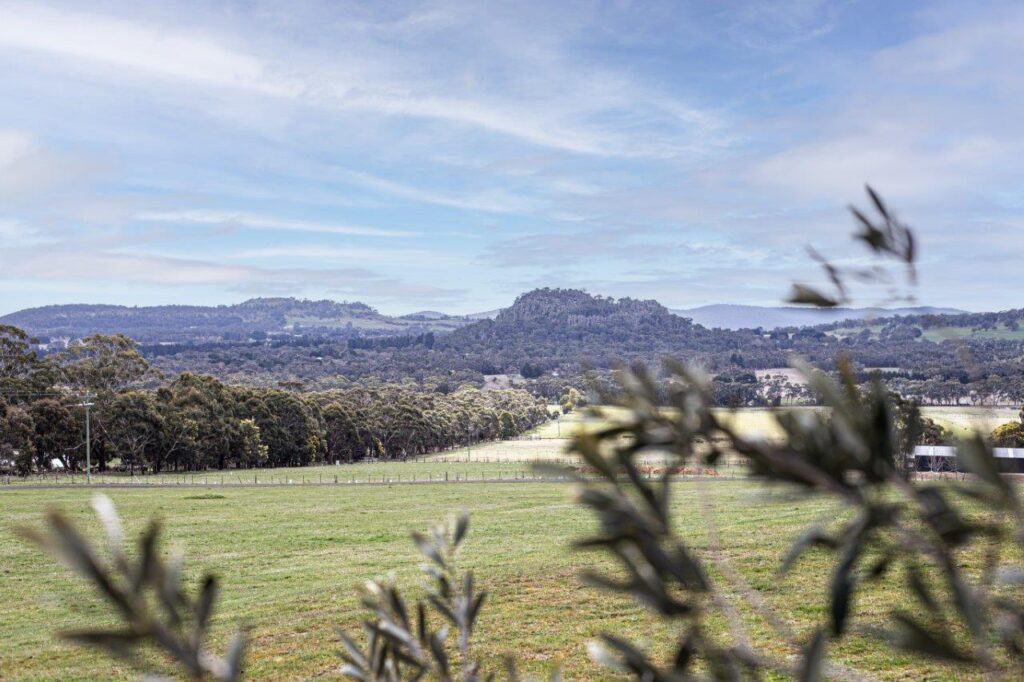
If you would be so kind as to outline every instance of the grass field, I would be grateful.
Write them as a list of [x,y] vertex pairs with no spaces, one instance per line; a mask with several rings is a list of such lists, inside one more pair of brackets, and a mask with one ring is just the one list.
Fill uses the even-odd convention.
[[[964,437],[976,430],[987,436],[996,426],[1019,419],[1019,409],[1008,407],[923,406],[921,410],[923,416],[929,417],[958,437]],[[780,410],[771,408],[745,408],[737,410],[728,410],[724,408],[716,411],[723,420],[748,437],[777,438],[782,435],[775,418]],[[572,413],[562,417],[560,425],[553,422],[541,426],[536,432],[551,438],[558,431],[563,435],[600,427],[601,422],[582,414]],[[815,407],[786,407],[780,409],[791,412],[815,412],[824,409]]]
[[[1024,340],[1024,329],[1012,330],[1001,323],[993,329],[977,330],[970,327],[960,327],[948,326],[923,329],[922,338],[937,343],[949,340],[953,341],[965,339],[980,340]],[[859,326],[848,328],[840,328],[827,333],[838,338],[843,338],[859,334],[865,327]],[[867,328],[876,339],[883,328],[883,324],[867,325]]]
[[1007,422],[1016,421],[1019,417],[1019,409],[1002,407],[922,407],[922,415],[931,418],[938,424],[949,430],[954,436],[962,438],[968,436],[975,430],[980,431],[984,436],[988,436],[994,428]]
[[[224,489],[216,494],[188,489],[135,489],[110,492],[126,521],[129,536],[139,533],[149,515],[163,518],[171,544],[188,552],[190,579],[206,568],[225,577],[221,608],[215,624],[216,642],[223,643],[237,624],[244,624],[252,633],[249,679],[306,679],[331,673],[337,666],[334,626],[354,627],[359,617],[352,586],[395,568],[398,583],[416,592],[419,561],[407,534],[464,507],[473,514],[471,536],[462,559],[491,594],[481,622],[480,654],[493,665],[505,654],[514,654],[526,672],[544,676],[559,665],[571,680],[609,678],[586,658],[584,644],[602,631],[618,632],[646,642],[655,651],[666,652],[673,635],[635,605],[581,585],[576,576],[581,568],[595,566],[595,556],[569,551],[568,541],[589,531],[589,516],[568,499],[569,488],[561,483]],[[0,678],[38,680],[134,679],[130,670],[52,639],[54,630],[95,626],[108,611],[84,585],[12,533],[13,526],[38,523],[46,506],[62,507],[94,533],[97,529],[88,506],[89,491],[78,488],[38,491],[7,488],[1,492],[6,516],[0,534],[0,633]],[[678,522],[700,553],[707,553],[707,540],[696,500],[698,485],[712,498],[726,559],[803,633],[822,621],[829,563],[823,555],[810,554],[790,577],[780,581],[773,575],[781,555],[806,524],[837,516],[828,502],[771,498],[748,482],[679,483],[674,501]],[[856,633],[835,651],[837,660],[884,679],[966,679],[956,669],[888,653]],[[856,613],[872,624],[891,607],[895,576],[857,598]],[[763,621],[744,610],[756,642],[773,641]],[[790,653],[774,645],[775,654]]]
[[[771,438],[781,435],[774,417],[778,410],[771,408],[745,408],[734,410],[721,408],[714,411],[726,422],[742,433],[752,437]],[[581,432],[585,432],[605,426],[609,422],[593,417],[587,410],[580,410],[563,416],[558,420],[546,423],[532,433],[544,438],[565,437]],[[784,411],[806,411],[813,412],[822,409],[814,407],[784,407]],[[615,408],[602,408],[609,414],[615,415]]]
[[975,330],[969,327],[937,327],[924,330],[923,337],[928,340],[936,342],[947,340],[971,339],[976,340],[1024,340],[1024,329],[1011,330],[1003,324],[999,324],[995,329]]

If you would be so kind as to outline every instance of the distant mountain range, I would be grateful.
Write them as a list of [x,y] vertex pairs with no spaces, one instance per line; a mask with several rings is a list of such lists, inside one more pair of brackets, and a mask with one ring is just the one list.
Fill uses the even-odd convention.
[[[427,310],[397,317],[384,315],[368,305],[356,302],[314,301],[291,298],[256,298],[232,305],[210,306],[172,305],[141,307],[109,305],[56,305],[27,309],[0,317],[0,323],[18,326],[34,335],[53,339],[78,338],[97,333],[123,333],[142,343],[184,343],[235,342],[272,336],[316,336],[328,338],[383,337],[450,332],[482,320],[507,319],[513,307],[460,316]],[[663,310],[709,329],[774,329],[784,327],[806,327],[852,319],[861,320],[885,317],[933,314],[958,314],[964,312],[950,308],[919,307],[890,309],[874,308],[842,308],[823,310],[794,307],[768,307],[716,304],[687,309]],[[537,290],[559,292],[559,297],[572,299],[573,304],[584,305],[572,297],[585,296],[587,301],[612,300],[576,292],[570,295],[561,290]],[[542,297],[526,294],[520,298],[516,311]]]
[[[428,311],[390,318],[364,304],[262,297],[231,306],[172,306],[138,307],[81,305],[36,307],[0,318],[0,323],[19,326],[42,339],[49,337],[46,350],[61,349],[64,340],[96,333],[123,333],[139,341],[146,359],[170,377],[184,371],[217,376],[228,382],[272,386],[283,379],[321,388],[336,388],[351,380],[428,381],[449,389],[466,381],[479,385],[490,375],[520,376],[542,382],[552,397],[558,397],[566,382],[578,379],[584,365],[601,373],[634,361],[656,368],[669,356],[714,373],[722,385],[731,385],[741,403],[753,399],[739,394],[756,386],[754,372],[786,367],[794,354],[819,367],[831,367],[840,352],[860,367],[899,368],[903,381],[921,381],[920,377],[940,378],[949,395],[961,396],[966,384],[981,376],[990,390],[1024,397],[1020,359],[1024,343],[1024,310],[944,315],[949,310],[925,308],[889,310],[859,309],[820,312],[787,307],[718,306],[672,311],[656,301],[595,296],[579,290],[539,289],[520,295],[511,306],[477,320]],[[971,366],[965,365],[963,344],[971,344]]]
[[[258,344],[252,332],[243,343],[148,344],[142,350],[152,363],[169,376],[185,371],[217,375],[228,382],[272,385],[283,378],[326,389],[367,377],[388,381],[428,380],[448,389],[463,382],[482,384],[486,375],[517,375],[543,383],[554,397],[587,366],[599,373],[636,361],[657,368],[667,356],[706,370],[741,393],[757,385],[754,372],[787,367],[794,354],[819,367],[833,367],[838,354],[848,357],[859,367],[899,368],[907,381],[912,377],[940,377],[959,392],[972,376],[1002,376],[1000,391],[1010,390],[1024,371],[1019,360],[1024,339],[1024,310],[939,316],[925,307],[918,315],[834,322],[819,316],[805,318],[818,326],[767,330],[763,326],[791,322],[794,318],[764,317],[765,310],[742,308],[729,322],[742,329],[715,328],[693,323],[688,310],[677,315],[656,301],[595,296],[579,290],[538,289],[523,294],[491,319],[450,318],[427,311],[391,319],[355,303],[339,309],[327,304],[286,300],[263,301],[255,308],[278,310],[269,320],[281,324],[281,309],[292,322],[287,331]],[[447,333],[412,333],[431,324],[458,325]],[[343,314],[365,326],[326,326]],[[973,345],[969,372],[962,357],[964,342]],[[872,314],[858,310],[840,312],[857,316]],[[251,316],[244,324],[259,321]]]
[[674,314],[689,318],[695,323],[708,328],[736,329],[749,328],[761,328],[767,330],[789,327],[805,327],[851,320],[867,320],[878,318],[918,315],[949,315],[962,314],[967,311],[951,308],[942,308],[925,306],[893,308],[844,308],[820,309],[791,306],[770,307],[726,304],[714,304],[686,309],[671,309]]
[[389,336],[451,331],[470,322],[467,318],[459,318],[429,311],[402,317],[385,316],[366,304],[356,302],[314,301],[289,298],[257,298],[231,305],[208,306],[172,305],[137,307],[110,305],[55,305],[26,309],[0,317],[0,323],[20,327],[36,336],[52,338],[79,338],[93,334],[122,333],[142,343],[179,343],[240,341],[267,336],[288,336],[311,335],[339,338],[362,336]]

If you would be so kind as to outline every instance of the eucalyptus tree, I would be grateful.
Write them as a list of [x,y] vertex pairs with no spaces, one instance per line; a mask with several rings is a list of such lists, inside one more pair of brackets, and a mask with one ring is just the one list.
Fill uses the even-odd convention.
[[7,463],[13,466],[19,474],[26,474],[31,472],[36,464],[35,425],[29,412],[21,406],[10,405],[0,398],[0,463]]
[[116,395],[109,404],[109,413],[105,421],[107,437],[112,454],[120,458],[122,465],[127,467],[130,473],[137,469],[141,472],[148,468],[156,457],[155,450],[160,447],[163,421],[158,404],[152,393],[140,391],[127,391]]
[[51,391],[55,376],[52,363],[40,357],[34,346],[36,341],[20,328],[8,325],[0,325],[0,397],[12,404],[29,402]]
[[65,471],[75,471],[84,460],[84,425],[82,415],[68,400],[55,397],[46,397],[30,403],[27,407],[35,428],[34,445],[41,468],[47,468],[53,459],[59,460]]

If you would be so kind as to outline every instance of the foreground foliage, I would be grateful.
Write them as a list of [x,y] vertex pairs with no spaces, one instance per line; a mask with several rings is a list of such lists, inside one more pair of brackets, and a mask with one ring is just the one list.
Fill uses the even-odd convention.
[[204,576],[195,596],[189,595],[182,583],[183,557],[177,556],[166,562],[158,547],[160,527],[154,520],[139,539],[137,557],[131,559],[125,547],[123,526],[112,502],[105,495],[97,495],[92,503],[106,533],[108,558],[105,562],[97,551],[60,512],[52,511],[47,518],[49,533],[24,530],[26,536],[52,552],[81,577],[95,585],[101,595],[115,610],[122,624],[114,628],[60,633],[62,638],[81,645],[95,647],[139,666],[144,665],[138,655],[138,645],[145,643],[153,644],[179,665],[186,674],[197,679],[208,677],[225,682],[240,680],[245,640],[240,632],[233,640],[225,657],[219,658],[207,650],[204,641],[214,610],[218,589],[217,579],[211,575]]

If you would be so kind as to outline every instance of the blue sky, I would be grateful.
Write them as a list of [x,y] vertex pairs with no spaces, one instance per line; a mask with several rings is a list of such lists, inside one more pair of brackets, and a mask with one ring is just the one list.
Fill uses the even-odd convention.
[[1024,270],[1024,6],[1019,3],[854,2],[342,2],[0,2],[0,313],[48,303],[225,304],[261,294],[360,300],[393,314],[429,308],[464,313],[508,305],[517,293],[539,286],[572,286],[607,295],[652,298],[677,307],[719,302],[776,304],[792,279],[816,279],[802,246],[809,243],[842,263],[856,264],[845,205],[863,200],[862,185],[870,181],[916,229],[922,242],[920,302],[980,310],[1020,307]]

